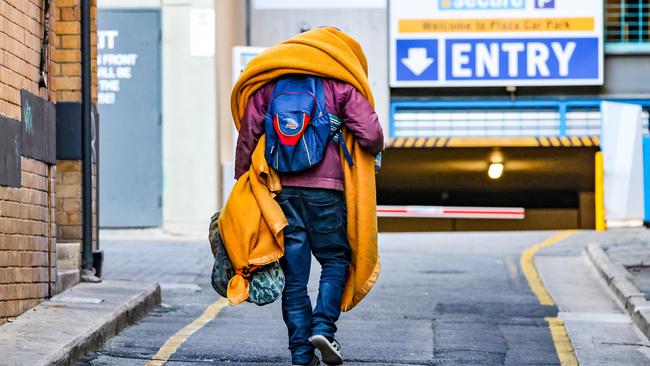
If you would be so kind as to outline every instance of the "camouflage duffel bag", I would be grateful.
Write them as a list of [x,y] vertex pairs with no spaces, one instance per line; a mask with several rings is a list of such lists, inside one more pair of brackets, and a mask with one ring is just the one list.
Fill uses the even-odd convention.
[[[261,306],[271,303],[278,299],[282,294],[285,284],[285,279],[283,271],[278,261],[272,263],[259,268],[252,272],[248,278],[249,284],[249,297],[247,301]],[[212,251],[215,257],[211,279],[212,286],[217,293],[227,299],[227,292],[228,284],[231,278],[236,275],[236,271],[233,266],[229,258],[219,232],[217,223],[219,213],[216,213],[211,219],[209,234],[209,239]]]
[[217,224],[219,212],[218,211],[211,219],[209,231],[209,240],[214,257],[214,263],[212,271],[211,280],[212,286],[217,293],[222,297],[227,298],[227,290],[228,284],[231,278],[236,275],[235,269],[234,269],[226,251],[221,237],[219,233]]

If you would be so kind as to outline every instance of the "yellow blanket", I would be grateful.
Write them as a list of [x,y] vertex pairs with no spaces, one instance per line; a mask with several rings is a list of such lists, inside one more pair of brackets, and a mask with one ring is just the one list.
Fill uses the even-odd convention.
[[[374,105],[374,101],[367,77],[367,60],[360,45],[352,38],[335,28],[319,28],[301,34],[279,44],[262,53],[248,64],[234,87],[231,97],[232,114],[238,131],[249,98],[253,93],[267,83],[281,76],[289,74],[306,74],[341,80],[350,84],[357,89]],[[377,241],[376,194],[374,167],[374,157],[363,151],[354,140],[352,134],[343,129],[344,136],[355,164],[351,167],[341,158],[344,174],[344,180],[347,209],[347,233],[352,252],[352,261],[343,295],[341,310],[349,311],[365,297],[377,280],[380,269]],[[240,251],[227,242],[236,234],[222,232],[229,255],[232,249]],[[276,244],[284,245],[276,235]],[[254,221],[248,229],[256,229]],[[265,248],[269,246],[264,243],[257,242]],[[256,150],[260,149],[261,141]]]
[[[281,185],[277,173],[268,168],[264,155],[264,135],[252,155],[252,162],[249,171],[243,174],[237,181],[226,204],[219,215],[218,228],[229,256],[234,268],[240,272],[244,269],[271,263],[280,259],[284,254],[284,250],[282,230],[287,226],[287,221],[280,207],[274,199],[275,194],[281,190]],[[229,283],[227,293],[228,299],[232,305],[236,305],[248,299],[248,280],[238,273]]]

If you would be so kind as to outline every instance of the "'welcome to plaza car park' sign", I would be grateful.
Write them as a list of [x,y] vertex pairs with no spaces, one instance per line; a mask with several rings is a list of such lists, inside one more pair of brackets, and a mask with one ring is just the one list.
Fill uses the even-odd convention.
[[394,87],[444,87],[576,85],[601,85],[603,81],[603,0],[390,0],[389,4],[390,38],[390,84]]

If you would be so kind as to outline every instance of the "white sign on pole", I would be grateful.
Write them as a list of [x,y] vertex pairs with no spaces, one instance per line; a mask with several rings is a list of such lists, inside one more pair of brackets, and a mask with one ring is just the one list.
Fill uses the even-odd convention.
[[[263,47],[235,46],[232,52],[232,82],[234,86],[238,79],[240,75],[248,63],[255,57],[267,49],[268,48]],[[236,141],[238,137],[238,133],[233,124],[232,132],[233,130],[233,156],[235,156]]]
[[603,0],[389,0],[390,70],[390,84],[394,87],[435,87],[603,85]]
[[644,219],[644,174],[642,136],[642,108],[638,105],[608,102],[602,102],[601,107],[603,119],[602,125],[601,146],[603,152],[604,172],[604,198],[606,219],[608,227],[625,226],[642,226]]
[[215,13],[214,9],[205,8],[203,9],[192,9],[190,12],[190,54],[194,57],[213,57],[215,54],[216,39],[215,20]]
[[[232,52],[232,77],[233,87],[245,67],[249,61],[267,49],[262,47],[234,46]],[[224,204],[231,192],[235,182],[234,175],[234,161],[230,162],[225,162],[223,165],[222,178],[223,176],[222,192],[224,201],[223,204]],[[233,124],[232,129],[232,144],[233,148],[232,153],[233,158],[235,157],[236,143],[239,136]]]

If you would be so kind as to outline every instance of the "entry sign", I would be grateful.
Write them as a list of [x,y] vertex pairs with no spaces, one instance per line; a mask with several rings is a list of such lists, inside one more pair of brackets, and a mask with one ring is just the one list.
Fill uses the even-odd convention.
[[390,78],[392,87],[436,87],[598,85],[603,84],[603,0],[390,0]]

